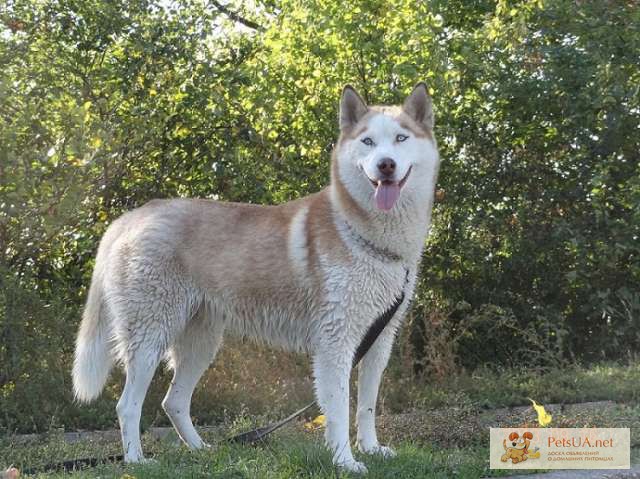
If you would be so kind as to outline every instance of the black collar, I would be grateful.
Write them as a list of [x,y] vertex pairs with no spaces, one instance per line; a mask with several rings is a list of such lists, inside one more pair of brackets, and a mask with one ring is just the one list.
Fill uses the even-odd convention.
[[400,255],[386,248],[381,247],[359,234],[351,224],[345,220],[344,222],[348,230],[356,244],[366,251],[370,255],[377,259],[384,261],[398,262],[404,259]]

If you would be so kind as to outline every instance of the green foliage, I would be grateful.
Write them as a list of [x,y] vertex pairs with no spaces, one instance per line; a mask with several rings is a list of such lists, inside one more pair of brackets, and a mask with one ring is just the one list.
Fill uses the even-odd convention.
[[[461,35],[452,46],[453,71],[459,70],[461,96],[452,97],[445,111],[445,127],[454,140],[446,145],[441,181],[447,198],[434,215],[437,219],[425,258],[424,282],[438,302],[467,301],[476,309],[488,303],[512,310],[523,329],[533,325],[546,335],[561,326],[568,331],[566,352],[573,357],[588,359],[630,356],[638,347],[637,293],[640,287],[639,236],[640,165],[638,158],[640,111],[637,60],[639,9],[630,6],[587,2],[550,1],[546,2],[523,2],[509,11],[501,1],[494,16],[475,31]],[[545,319],[556,326],[543,326]],[[625,30],[621,25],[635,25]]]
[[[155,197],[195,196],[264,203],[281,202],[315,191],[327,184],[330,152],[336,137],[337,97],[343,84],[352,83],[371,103],[397,103],[419,79],[427,81],[435,99],[437,135],[443,159],[439,185],[443,192],[425,255],[412,321],[414,362],[428,370],[437,357],[428,347],[442,347],[455,367],[506,366],[525,356],[539,369],[573,360],[626,359],[640,348],[640,135],[640,68],[640,10],[631,2],[555,0],[393,1],[360,0],[346,7],[326,0],[258,2],[253,11],[231,3],[224,12],[203,2],[14,0],[0,10],[0,268],[4,290],[0,318],[0,390],[14,420],[2,419],[2,428],[42,429],[55,413],[23,399],[69,401],[69,360],[97,241],[114,217]],[[446,316],[438,330],[428,323],[434,309]],[[424,341],[435,331],[439,342]]]
[[75,327],[69,327],[77,322],[78,309],[75,305],[70,306],[58,298],[43,299],[37,292],[28,291],[17,283],[15,278],[5,272],[0,277],[0,409],[0,431],[8,432],[25,431],[45,431],[67,425],[74,427],[109,427],[114,424],[113,395],[108,392],[98,401],[90,406],[80,407],[73,399],[69,371],[72,358]]
[[2,358],[0,365],[0,409],[2,416],[0,420],[9,430],[20,427],[34,427],[36,422],[38,428],[50,425],[38,423],[45,417],[53,421],[61,415],[61,409],[65,409],[65,403],[54,401],[43,403],[42,397],[68,398],[63,372],[68,364],[68,350],[72,340],[72,333],[66,334],[64,323],[70,319],[70,311],[58,302],[45,304],[36,294],[23,291],[9,275],[5,274],[0,279],[0,313],[2,320],[2,339],[0,343],[0,354]]
[[[614,363],[602,363],[589,367],[573,365],[542,372],[530,367],[525,356],[520,364],[511,368],[497,368],[477,367],[471,372],[463,372],[453,373],[438,380],[431,380],[431,384],[413,380],[398,387],[396,380],[387,379],[389,384],[380,391],[384,398],[388,413],[400,413],[412,408],[427,409],[448,407],[452,405],[489,410],[531,405],[527,398],[534,398],[542,404],[576,404],[603,401],[608,401],[637,407],[640,401],[640,393],[635,385],[640,378],[640,365],[636,362],[624,367]],[[392,376],[399,373],[392,368]]]

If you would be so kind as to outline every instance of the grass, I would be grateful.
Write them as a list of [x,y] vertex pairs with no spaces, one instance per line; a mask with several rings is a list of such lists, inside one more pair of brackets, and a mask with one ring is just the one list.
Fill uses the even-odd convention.
[[[387,461],[377,457],[359,456],[369,469],[368,478],[391,477],[395,479],[452,477],[471,478],[506,475],[508,471],[491,471],[488,467],[488,427],[535,426],[535,415],[531,407],[517,408],[512,406],[529,405],[526,398],[531,397],[546,405],[560,404],[550,408],[554,427],[631,427],[632,463],[640,461],[640,363],[625,365],[605,364],[589,368],[574,366],[545,373],[513,370],[499,372],[481,369],[472,374],[460,373],[441,381],[402,378],[396,365],[392,365],[382,390],[379,429],[383,443],[392,444],[399,456]],[[220,439],[259,424],[264,424],[306,401],[312,386],[304,381],[306,365],[296,362],[285,373],[299,375],[289,382],[265,375],[263,383],[274,381],[278,386],[260,401],[260,380],[250,384],[252,403],[228,402],[220,429],[205,433],[207,441],[220,446],[210,450],[192,452],[179,445],[175,433],[160,441],[145,434],[145,449],[158,460],[149,465],[125,466],[118,464],[105,464],[69,474],[44,472],[35,477],[103,478],[107,477],[164,478],[168,477],[259,478],[326,478],[349,477],[334,468],[319,432],[307,432],[297,423],[273,435],[267,442],[256,447],[226,444]],[[36,468],[53,462],[82,457],[104,457],[120,453],[120,443],[115,439],[66,444],[59,429],[29,443],[20,443],[8,436],[0,440],[0,470],[12,463],[20,468]],[[200,390],[193,412],[211,424],[220,424],[219,417],[210,413],[200,414],[216,397]],[[589,406],[574,407],[561,405],[589,401],[611,401]],[[164,418],[155,413],[142,424],[163,424]],[[286,399],[267,414],[269,403],[274,404],[278,395]],[[243,377],[235,377],[226,382],[245,384]],[[229,387],[225,389],[231,397],[234,389]],[[291,387],[299,388],[296,393],[289,391]],[[271,361],[278,364],[278,356]]]
[[504,407],[529,405],[528,397],[544,404],[551,403],[566,404],[608,400],[632,404],[640,403],[640,361],[625,365],[606,363],[587,367],[578,365],[568,365],[564,368],[547,371],[528,370],[527,368],[497,371],[486,368],[480,368],[470,373],[462,372],[450,375],[440,380],[432,378],[419,380],[401,377],[399,371],[393,371],[384,378],[385,383],[381,390],[381,401],[384,410],[388,412],[400,412],[409,408],[430,408],[443,407],[453,404],[471,404],[477,407],[489,409]]
[[[126,466],[110,463],[68,474],[58,472],[40,473],[34,477],[51,478],[67,477],[86,478],[134,477],[138,479],[175,477],[204,478],[323,478],[352,477],[333,468],[330,454],[323,446],[321,431],[305,431],[300,423],[295,423],[258,446],[243,446],[226,443],[221,439],[254,424],[257,418],[243,417],[213,432],[207,430],[203,435],[207,441],[218,446],[210,450],[190,451],[180,445],[174,432],[160,441],[145,433],[143,449],[157,460],[152,464]],[[358,455],[369,469],[368,478],[442,478],[447,477],[474,478],[506,476],[510,471],[490,470],[488,466],[488,431],[490,426],[535,426],[535,414],[529,409],[478,410],[457,407],[417,411],[395,416],[382,416],[380,431],[383,441],[391,444],[399,454],[396,458],[387,460],[377,457]],[[69,444],[64,442],[61,433],[53,433],[38,442],[19,444],[6,440],[0,443],[0,466],[15,465],[21,469],[39,467],[66,459],[89,457],[104,457],[121,453],[118,440],[98,440]],[[619,405],[608,403],[594,407],[570,408],[554,411],[554,427],[632,427],[632,461],[640,461],[640,405]],[[261,418],[256,421],[262,424],[267,418]]]
[[[155,442],[145,441],[145,449],[152,452],[157,461],[151,464],[126,466],[119,464],[107,464],[73,473],[73,478],[121,477],[125,474],[137,478],[196,477],[221,478],[332,478],[351,476],[335,469],[331,462],[331,457],[316,434],[287,431],[259,446],[244,446],[223,444],[212,450],[190,451],[171,442]],[[398,457],[388,460],[370,456],[360,457],[369,467],[368,478],[391,477],[398,478],[441,478],[454,476],[463,477],[479,477],[489,473],[486,448],[479,447],[455,448],[437,448],[405,442],[397,446]],[[41,465],[55,457],[85,457],[89,454],[104,457],[117,451],[119,445],[115,443],[68,445],[51,439],[46,445],[12,451],[16,465]],[[45,473],[34,476],[47,478],[68,477],[64,473]]]

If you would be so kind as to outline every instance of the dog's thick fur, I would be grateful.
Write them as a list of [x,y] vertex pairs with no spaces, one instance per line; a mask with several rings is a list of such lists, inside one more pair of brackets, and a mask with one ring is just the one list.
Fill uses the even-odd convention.
[[75,395],[81,401],[93,400],[102,390],[114,361],[119,359],[126,372],[126,383],[117,407],[126,462],[136,462],[144,460],[138,431],[142,402],[159,362],[166,356],[175,375],[162,405],[183,441],[191,448],[205,446],[190,419],[190,401],[196,384],[217,353],[225,331],[312,354],[317,400],[327,418],[326,439],[337,464],[351,471],[367,471],[363,464],[354,460],[349,441],[349,380],[354,352],[371,323],[404,291],[406,298],[392,321],[360,363],[358,376],[357,443],[361,452],[393,455],[393,451],[377,442],[374,419],[378,387],[391,350],[392,343],[413,292],[420,257],[430,222],[439,159],[433,133],[432,105],[424,84],[417,85],[402,107],[368,107],[351,86],[344,89],[340,106],[340,137],[333,154],[331,185],[317,194],[277,206],[260,206],[193,199],[155,200],[118,218],[109,228],[101,241],[83,319],[79,329],[73,372]]

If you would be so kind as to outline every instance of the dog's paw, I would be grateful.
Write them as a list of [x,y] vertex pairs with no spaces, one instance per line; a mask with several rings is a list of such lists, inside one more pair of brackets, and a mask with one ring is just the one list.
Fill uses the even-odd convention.
[[339,468],[345,471],[357,474],[366,474],[368,471],[364,464],[354,459],[347,460],[341,461],[336,464]]
[[206,449],[210,449],[214,448],[214,446],[200,439],[198,442],[191,444],[187,444],[187,446],[191,449],[195,450]]
[[373,446],[368,447],[364,447],[360,446],[359,449],[362,453],[373,455],[379,455],[385,458],[393,458],[397,456],[397,454],[394,450],[389,447],[377,444]]

